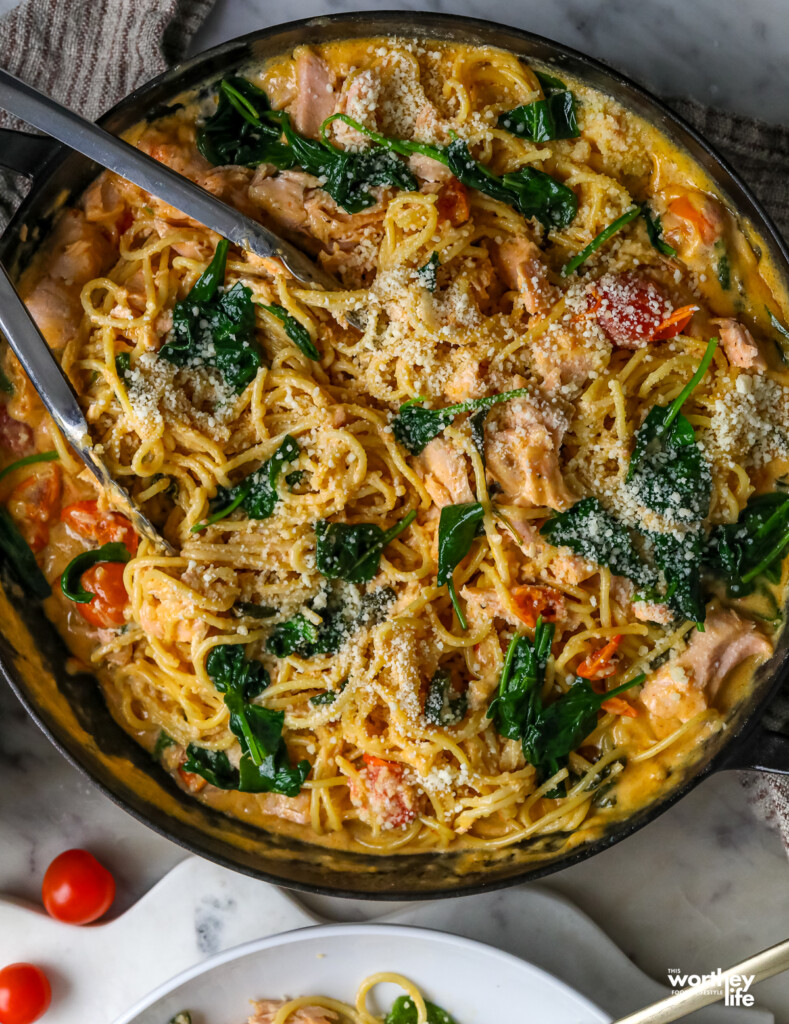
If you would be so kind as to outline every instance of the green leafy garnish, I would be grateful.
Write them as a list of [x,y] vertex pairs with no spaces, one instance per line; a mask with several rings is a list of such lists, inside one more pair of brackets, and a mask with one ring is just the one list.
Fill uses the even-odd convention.
[[681,535],[671,533],[651,534],[655,563],[661,571],[666,584],[666,592],[660,597],[675,614],[702,624],[706,615],[706,608],[702,590],[700,568],[705,537],[700,530],[692,529]]
[[303,470],[295,470],[285,475],[285,482],[291,491],[303,480],[307,472]]
[[669,257],[673,257],[677,255],[677,250],[665,241],[663,237],[661,220],[659,216],[653,215],[648,205],[644,202],[641,206],[641,210],[645,223],[647,234],[650,242],[653,247],[664,256]]
[[169,1024],[192,1024],[192,1018],[190,1012],[184,1010],[176,1014],[169,1022]]
[[358,524],[330,523],[322,519],[314,526],[317,540],[316,553],[316,567],[321,574],[330,579],[340,579],[353,583],[369,582],[378,572],[381,554],[384,548],[410,525],[416,517],[416,511],[412,510],[398,523],[385,532],[378,524],[362,523]]
[[781,342],[774,338],[774,343],[779,356],[784,365],[789,365],[789,359],[785,342],[789,341],[789,331],[768,308],[767,310],[768,316],[772,327],[776,330],[783,340]]
[[18,583],[35,599],[42,600],[50,596],[51,589],[36,561],[34,554],[21,534],[6,507],[0,507],[0,551],[7,566]]
[[115,358],[115,366],[116,372],[119,378],[123,379],[130,369],[130,353],[126,351],[117,354]]
[[544,98],[515,108],[499,115],[498,126],[518,136],[534,142],[544,142],[578,137],[580,133],[577,121],[574,95],[563,82],[553,76],[536,73],[543,90]]
[[655,581],[655,575],[642,561],[635,547],[628,527],[604,508],[597,498],[591,496],[582,499],[565,512],[557,513],[544,523],[539,533],[557,547],[566,546],[582,557],[607,567],[615,574],[625,576],[641,585],[652,585]]
[[235,603],[233,609],[237,615],[251,617],[257,619],[264,619],[272,617],[277,614],[276,609],[270,606],[259,604],[252,602],[242,602]]
[[427,444],[447,427],[458,415],[475,410],[487,410],[499,403],[526,396],[529,392],[526,387],[492,396],[469,400],[439,409],[430,409],[423,406],[415,399],[403,404],[392,421],[391,427],[395,437],[407,450],[416,455],[420,454]]
[[[267,651],[280,659],[294,654],[303,658],[336,653],[355,631],[367,625],[374,625],[382,619],[395,597],[394,591],[386,586],[361,596],[355,587],[345,588],[330,591],[326,604],[321,610],[322,623],[316,625],[301,613],[275,627],[267,641]],[[351,600],[351,594],[355,595],[355,600]]]
[[[385,1019],[385,1024],[417,1024],[418,1012],[411,996],[403,995],[396,999]],[[430,1001],[424,1000],[427,1013],[427,1024],[455,1024],[453,1018],[443,1009]]]
[[569,756],[596,727],[598,713],[604,702],[623,693],[644,681],[646,675],[640,674],[621,686],[600,694],[596,693],[586,679],[578,678],[567,692],[538,712],[523,741],[524,757],[536,768],[540,781],[549,778],[564,767]]
[[335,691],[328,691],[313,696],[309,698],[310,703],[315,706],[326,706],[334,703],[338,695],[342,693],[346,687],[348,682],[348,677],[340,683],[339,688]]
[[225,752],[213,750],[190,743],[186,748],[187,759],[181,767],[183,771],[199,775],[216,788],[230,790],[238,789],[239,779],[239,773],[231,764]]
[[704,561],[708,568],[725,581],[729,594],[734,597],[741,597],[753,593],[761,576],[774,585],[780,582],[782,561],[789,551],[789,493],[772,492],[750,498],[736,523],[714,526],[704,553]]
[[465,631],[468,625],[454,586],[453,574],[455,569],[468,553],[477,533],[477,529],[484,516],[484,509],[480,502],[473,502],[446,506],[441,509],[438,536],[438,561],[437,586],[446,584],[461,627]]
[[240,392],[253,380],[263,362],[263,352],[254,335],[255,319],[250,289],[238,282],[231,289],[219,291],[224,282],[229,242],[223,238],[218,245],[213,259],[185,299],[176,303],[173,312],[173,325],[170,337],[159,351],[159,356],[177,366],[186,368],[209,367],[220,371],[228,387],[235,392]]
[[724,251],[719,257],[716,264],[716,275],[722,289],[727,290],[731,288],[731,273],[729,260],[727,255]]
[[473,158],[464,139],[456,137],[445,147],[407,140],[388,138],[372,130],[345,114],[339,113],[330,116],[323,124],[322,131],[334,120],[340,120],[372,139],[377,145],[404,156],[421,153],[445,165],[460,182],[512,207],[527,218],[534,217],[547,229],[567,227],[574,219],[577,212],[578,200],[572,189],[556,180],[546,173],[526,165],[513,172],[498,176]]
[[290,766],[287,747],[281,735],[284,722],[284,712],[267,708],[251,702],[270,684],[269,674],[260,663],[245,658],[242,646],[225,644],[213,647],[206,662],[206,671],[223,698],[230,714],[230,729],[239,741],[242,752],[238,774],[238,789],[244,792],[273,792],[288,796],[297,796],[311,766],[305,759],[294,767]]
[[273,514],[279,496],[277,488],[279,477],[284,467],[297,458],[300,450],[297,441],[291,436],[286,434],[278,450],[255,471],[231,488],[219,487],[209,506],[211,513],[205,522],[193,526],[191,532],[198,532],[226,517],[238,508],[244,509],[249,519],[267,519]]
[[126,545],[121,542],[109,542],[96,549],[83,552],[73,558],[66,567],[61,576],[61,589],[64,595],[70,600],[77,603],[90,603],[96,595],[84,589],[81,583],[81,577],[92,566],[102,562],[108,562],[127,563],[131,557]]
[[321,358],[320,353],[312,341],[308,329],[294,317],[288,313],[286,309],[278,304],[265,305],[260,303],[262,308],[282,322],[286,334],[289,338],[307,358],[317,361]]
[[541,694],[545,679],[545,669],[550,658],[555,626],[544,622],[540,616],[536,623],[533,641],[525,636],[515,635],[509,644],[496,696],[489,705],[486,717],[493,720],[497,731],[507,738],[525,741],[529,738],[542,705]]
[[610,238],[638,216],[642,212],[637,205],[631,208],[601,231],[589,244],[566,263],[562,268],[561,275],[565,277],[572,273]]
[[165,750],[175,745],[175,740],[162,730],[158,734],[153,750],[152,756],[155,761],[160,762]]
[[437,270],[440,264],[438,253],[434,251],[426,263],[417,270],[417,277],[420,285],[432,293],[434,293],[437,285]]
[[265,93],[247,80],[233,75],[220,83],[217,110],[198,131],[197,143],[200,153],[214,166],[235,165],[255,167],[268,161],[281,169],[291,168],[296,160],[290,147],[281,142],[281,131],[277,123],[264,119],[270,107]]
[[23,457],[10,464],[0,471],[0,481],[16,470],[36,463],[54,461],[59,459],[58,451],[52,450],[51,451],[39,452]]
[[666,406],[654,405],[635,436],[635,444],[626,478],[636,496],[649,508],[664,514],[670,514],[676,521],[693,522],[706,516],[709,510],[712,482],[710,469],[699,448],[692,425],[680,412],[682,406],[703,378],[712,360],[719,339],[713,338],[709,343],[698,368],[686,386],[673,402]]
[[432,724],[444,727],[455,726],[463,720],[467,710],[467,698],[465,694],[457,694],[453,692],[451,674],[438,670],[430,681],[424,707],[424,716],[426,721]]
[[14,387],[12,382],[1,366],[0,369],[0,391],[7,394],[13,394],[14,390]]

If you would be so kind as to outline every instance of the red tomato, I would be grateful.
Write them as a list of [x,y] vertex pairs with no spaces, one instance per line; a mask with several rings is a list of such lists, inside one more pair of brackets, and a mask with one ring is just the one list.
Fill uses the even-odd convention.
[[61,474],[58,465],[49,465],[28,477],[16,486],[10,494],[7,505],[8,510],[26,541],[34,552],[39,552],[49,541],[49,523],[52,518],[61,493]]
[[530,628],[534,628],[540,615],[545,622],[555,622],[564,614],[565,604],[563,594],[553,588],[535,585],[523,585],[515,587],[512,591],[512,597],[520,619]]
[[671,306],[660,288],[650,280],[634,272],[627,272],[606,274],[595,283],[595,291],[598,304],[594,314],[603,331],[615,345],[626,348],[636,348],[649,341],[671,311]]
[[51,1003],[51,987],[46,975],[39,967],[28,963],[14,963],[0,970],[0,1024],[32,1024],[44,1015]]
[[85,590],[96,595],[89,603],[77,603],[76,607],[80,615],[89,623],[100,628],[111,628],[123,625],[125,621],[124,611],[128,602],[128,596],[123,579],[125,564],[117,562],[100,562],[90,567],[82,574],[81,583]]
[[62,922],[79,925],[89,923],[104,915],[113,902],[115,894],[115,882],[111,873],[89,852],[81,849],[70,849],[53,859],[46,872],[42,884],[42,898],[45,907],[50,916]]
[[447,220],[454,226],[458,226],[468,221],[470,214],[470,206],[468,198],[468,191],[464,185],[456,179],[452,178],[440,187],[436,206],[439,219]]
[[135,555],[138,545],[138,537],[130,521],[119,512],[109,510],[99,511],[97,500],[85,500],[68,506],[61,512],[61,520],[82,537],[96,541],[100,545],[111,542],[123,542],[131,554]]

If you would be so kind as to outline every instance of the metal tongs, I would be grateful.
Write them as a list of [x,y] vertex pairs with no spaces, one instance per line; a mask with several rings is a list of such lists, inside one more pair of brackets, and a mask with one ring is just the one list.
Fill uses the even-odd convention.
[[[8,73],[0,68],[0,107],[148,192],[236,244],[262,257],[278,259],[292,276],[307,286],[337,289],[339,283],[296,248],[260,224],[241,214],[186,178]],[[122,487],[113,480],[90,440],[87,424],[73,389],[4,270],[0,266],[0,328],[56,424],[111,498],[129,514],[137,530],[169,553],[175,553]],[[345,314],[352,327],[362,326],[352,313]]]

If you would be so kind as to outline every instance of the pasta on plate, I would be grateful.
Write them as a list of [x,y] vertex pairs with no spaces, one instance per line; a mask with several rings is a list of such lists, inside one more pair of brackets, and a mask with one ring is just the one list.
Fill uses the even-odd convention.
[[105,172],[60,220],[21,282],[24,298],[84,404],[92,437],[112,471],[177,551],[163,555],[111,508],[56,432],[11,353],[5,353],[1,545],[12,570],[44,605],[70,646],[73,671],[93,670],[115,716],[190,794],[229,814],[318,843],[383,853],[503,847],[556,832],[577,842],[650,800],[720,730],[750,685],[754,668],[770,656],[782,621],[789,536],[789,385],[785,293],[758,245],[693,162],[654,128],[601,93],[498,50],[415,39],[373,39],[305,47],[228,79],[126,135],[133,144],[296,242],[339,280],[335,291],[306,288],[277,262],[242,251],[121,178]]

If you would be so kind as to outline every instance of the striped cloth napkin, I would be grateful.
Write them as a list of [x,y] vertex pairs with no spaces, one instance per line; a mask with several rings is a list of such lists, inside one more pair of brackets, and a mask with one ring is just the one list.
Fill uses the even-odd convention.
[[[133,89],[184,58],[191,39],[216,0],[77,0],[25,0],[0,19],[0,65],[93,120]],[[674,100],[671,105],[726,155],[764,204],[785,236],[789,237],[789,128],[769,125],[684,100]],[[778,831],[789,854],[789,777],[745,772],[742,776],[756,814]],[[0,171],[0,229],[4,226],[28,187],[26,182]],[[772,726],[789,732],[789,687],[772,710]],[[12,118],[0,111],[0,126],[17,127]]]

